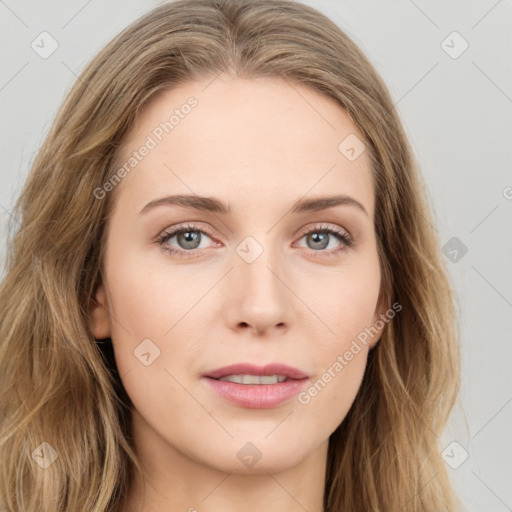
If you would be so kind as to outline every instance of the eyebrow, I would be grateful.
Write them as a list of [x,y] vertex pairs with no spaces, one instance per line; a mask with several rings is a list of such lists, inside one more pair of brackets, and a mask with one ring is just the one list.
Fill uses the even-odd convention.
[[[204,211],[226,215],[230,213],[230,206],[216,198],[193,195],[171,195],[150,201],[142,209],[140,214],[144,213],[153,208],[164,205],[168,206],[177,205]],[[330,196],[322,196],[306,199],[301,199],[295,202],[291,209],[291,213],[298,213],[315,212],[342,205],[354,206],[368,216],[369,214],[361,203],[355,199],[345,194]]]

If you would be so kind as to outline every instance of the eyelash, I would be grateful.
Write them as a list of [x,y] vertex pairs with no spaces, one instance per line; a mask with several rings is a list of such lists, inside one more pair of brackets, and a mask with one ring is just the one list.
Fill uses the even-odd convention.
[[[301,233],[299,240],[308,234],[321,232],[335,236],[342,244],[339,248],[330,251],[320,250],[309,250],[313,253],[313,257],[318,257],[318,253],[322,256],[334,257],[346,251],[354,246],[355,242],[350,234],[340,228],[326,225],[320,225],[312,228]],[[213,238],[213,236],[207,229],[199,229],[197,225],[189,224],[188,225],[180,226],[169,231],[165,231],[158,237],[157,242],[166,252],[179,257],[191,258],[199,256],[196,253],[202,249],[194,249],[190,251],[173,249],[168,246],[164,247],[165,243],[179,233],[190,231],[199,232],[207,235],[208,237]]]

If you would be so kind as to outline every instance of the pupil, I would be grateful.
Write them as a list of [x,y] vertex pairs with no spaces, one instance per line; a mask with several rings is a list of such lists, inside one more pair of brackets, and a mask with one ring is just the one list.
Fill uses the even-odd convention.
[[199,239],[199,235],[197,232],[191,231],[185,231],[179,236],[184,237],[184,240],[185,248],[193,249],[197,247],[197,242]]
[[312,233],[314,234],[310,235],[313,239],[313,244],[315,244],[320,243],[320,247],[316,247],[318,250],[318,248],[322,249],[326,247],[328,241],[328,237],[327,233]]

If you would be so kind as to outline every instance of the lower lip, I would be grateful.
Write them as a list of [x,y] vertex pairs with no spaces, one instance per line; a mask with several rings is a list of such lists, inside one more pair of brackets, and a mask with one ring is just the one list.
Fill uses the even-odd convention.
[[234,404],[242,407],[259,409],[275,407],[285,402],[299,393],[304,386],[308,379],[300,379],[302,380],[291,379],[280,383],[255,385],[234,383],[227,381],[222,381],[206,377],[203,378],[213,390],[226,400]]

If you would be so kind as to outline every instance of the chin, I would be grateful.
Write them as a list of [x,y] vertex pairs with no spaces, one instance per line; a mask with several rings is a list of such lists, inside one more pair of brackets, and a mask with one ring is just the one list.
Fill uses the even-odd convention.
[[284,444],[283,440],[277,438],[272,442],[268,440],[242,441],[233,440],[220,454],[211,453],[208,461],[202,460],[207,464],[223,472],[244,475],[252,475],[283,472],[300,464],[310,453],[304,443],[299,440],[288,445]]

